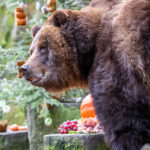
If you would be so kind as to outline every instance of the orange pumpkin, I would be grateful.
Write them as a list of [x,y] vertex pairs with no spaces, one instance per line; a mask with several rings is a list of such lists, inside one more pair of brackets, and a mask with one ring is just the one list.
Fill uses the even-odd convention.
[[81,117],[86,118],[92,117],[96,117],[94,105],[93,107],[93,99],[90,94],[86,96],[82,101],[80,109]]

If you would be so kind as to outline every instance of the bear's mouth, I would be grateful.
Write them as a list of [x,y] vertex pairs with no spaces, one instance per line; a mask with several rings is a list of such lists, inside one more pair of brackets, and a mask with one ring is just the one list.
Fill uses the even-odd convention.
[[32,77],[34,78],[30,78],[30,82],[34,84],[35,83],[40,81],[41,79],[42,78]]
[[25,77],[26,80],[30,82],[30,83],[34,85],[35,84],[39,82],[42,78],[42,76],[38,76],[34,75],[35,76],[27,77],[29,78]]

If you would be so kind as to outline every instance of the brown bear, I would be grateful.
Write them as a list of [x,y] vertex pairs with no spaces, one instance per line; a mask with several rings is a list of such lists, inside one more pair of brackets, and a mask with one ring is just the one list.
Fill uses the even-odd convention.
[[33,36],[34,38],[30,48],[31,55],[24,66],[20,69],[26,80],[30,81],[33,85],[42,87],[51,92],[55,92],[75,87],[90,87],[90,91],[94,99],[94,103],[98,118],[102,123],[105,129],[106,140],[111,150],[139,150],[145,144],[150,142],[150,109],[149,105],[150,97],[150,55],[150,36],[150,0],[128,0],[124,1],[96,0],[91,2],[90,6],[79,11],[64,10],[56,11],[46,22],[42,28],[37,26],[33,28]]
[[[48,19],[42,27],[34,26],[32,30],[33,41],[30,48],[31,57],[28,60],[25,65],[21,67],[21,72],[23,73],[26,80],[30,81],[33,85],[42,87],[51,92],[51,91],[56,92],[75,87],[81,87],[83,88],[88,87],[88,77],[91,66],[92,66],[95,54],[96,42],[97,33],[99,32],[101,19],[114,3],[114,0],[112,1],[108,0],[108,1],[105,5],[104,0],[93,0],[90,5],[83,9],[78,11],[76,10],[58,10],[51,16]],[[99,1],[103,2],[99,5]]]

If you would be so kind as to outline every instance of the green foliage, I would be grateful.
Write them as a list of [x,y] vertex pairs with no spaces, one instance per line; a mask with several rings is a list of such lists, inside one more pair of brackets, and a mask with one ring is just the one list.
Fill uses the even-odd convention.
[[[1,10],[0,17],[1,26],[0,31],[0,38],[1,36],[0,41],[0,45],[4,47],[4,48],[8,48],[11,44],[11,30],[9,30],[13,28],[14,17],[13,19],[12,15],[13,16],[11,13],[7,13],[6,11],[6,7],[5,6],[1,6],[3,7],[0,7],[0,12]],[[7,27],[6,25],[7,23]]]
[[5,120],[4,118],[5,112],[4,114],[3,109],[6,105],[6,103],[3,99],[3,101],[0,101],[0,120]]
[[81,102],[83,98],[87,95],[88,95],[88,90],[80,89],[75,89],[67,91],[66,90],[65,96],[64,96],[60,99],[65,102]]
[[8,124],[10,125],[15,124],[22,125],[26,125],[27,124],[25,118],[25,114],[23,109],[17,105],[10,104],[12,105],[10,105],[11,109],[10,112],[6,115],[5,120],[8,120]]
[[[31,37],[30,32],[31,27],[35,24],[42,25],[46,19],[50,15],[45,15],[40,12],[42,11],[35,11],[35,1],[31,0],[1,0],[0,7],[0,37],[1,35],[0,42],[0,94],[0,101],[5,101],[9,104],[11,104],[12,108],[16,109],[15,106],[19,107],[18,111],[18,115],[15,116],[17,121],[19,116],[25,117],[21,114],[24,112],[27,104],[31,104],[31,106],[37,108],[39,111],[39,105],[49,103],[50,105],[61,106],[61,103],[53,98],[49,93],[45,92],[45,90],[41,88],[34,87],[22,79],[18,79],[18,74],[17,61],[21,61],[27,59],[29,55],[28,50],[32,41]],[[16,27],[14,24],[14,9],[18,6],[20,2],[25,2],[28,6],[26,12],[28,16],[28,25],[24,27]],[[57,8],[60,9],[64,8],[79,9],[83,7],[88,4],[89,0],[57,0]],[[88,92],[84,90],[80,89],[80,90],[75,89],[67,92],[65,97],[61,97],[61,100],[68,101],[75,101],[75,99],[79,98],[78,101],[80,101]],[[49,118],[51,117],[49,111],[45,108],[40,115],[42,117]],[[44,0],[39,0],[42,7]],[[6,116],[9,120],[12,116],[12,115]],[[11,111],[12,114],[16,112]],[[20,109],[21,111],[20,115],[19,113]]]
[[50,140],[50,144],[51,144],[50,146],[46,146],[44,150],[84,150],[83,144],[81,140],[80,141],[77,139],[73,138],[71,139],[70,137],[70,139],[66,137],[66,138],[61,139],[61,138],[62,137]]
[[56,0],[57,2],[57,8],[60,9],[67,9],[78,10],[88,5],[90,1],[91,0]]

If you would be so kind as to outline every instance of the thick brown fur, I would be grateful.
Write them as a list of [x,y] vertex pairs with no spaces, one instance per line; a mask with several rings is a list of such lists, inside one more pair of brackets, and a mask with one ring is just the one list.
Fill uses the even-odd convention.
[[112,150],[140,150],[143,145],[150,142],[150,105],[149,107],[150,99],[150,0],[126,0],[118,5],[108,12],[104,19],[102,20],[101,29],[97,38],[97,50],[93,66],[91,70],[89,78],[90,90],[94,99],[94,104],[96,108],[96,113],[101,121],[105,129],[105,133],[107,142],[111,149]]
[[33,85],[42,87],[49,91],[59,91],[74,87],[87,87],[89,83],[90,91],[94,99],[94,103],[96,110],[96,114],[104,127],[105,131],[106,140],[111,150],[139,150],[145,144],[150,142],[150,110],[149,106],[150,96],[150,17],[150,0],[125,0],[124,2],[107,0],[95,0],[87,7],[80,11],[63,10],[57,11],[49,18],[40,30],[37,26],[32,30],[38,34],[33,33],[34,38],[30,50],[32,54],[22,69],[24,76],[27,80],[30,80]]
[[[30,50],[31,55],[25,64],[20,70],[24,75],[25,79],[31,82],[33,85],[42,87],[51,92],[56,92],[68,89],[69,88],[77,87],[88,88],[88,77],[90,69],[93,63],[96,48],[95,48],[97,33],[99,32],[100,28],[101,19],[105,16],[106,12],[118,1],[119,2],[121,0],[105,0],[106,4],[105,5],[104,0],[92,0],[89,6],[86,7],[81,10],[59,10],[53,13],[48,19],[42,27],[36,26],[32,28],[32,33],[33,41],[31,45]],[[101,5],[98,3],[101,2]]]
[[103,12],[104,15],[107,11],[112,9],[115,5],[120,3],[121,2],[123,1],[121,0],[92,0],[90,4],[91,7],[97,8],[102,12]]
[[32,31],[33,41],[31,45],[30,50],[31,55],[25,64],[21,69],[22,73],[23,73],[26,80],[30,81],[33,85],[42,87],[51,92],[56,92],[68,89],[68,88],[79,87],[87,88],[88,85],[87,80],[90,68],[93,62],[95,51],[95,43],[101,20],[100,19],[104,13],[99,9],[88,6],[79,11],[65,10],[61,10],[57,11],[50,17],[48,19],[45,23],[41,29],[39,26],[32,27]]

